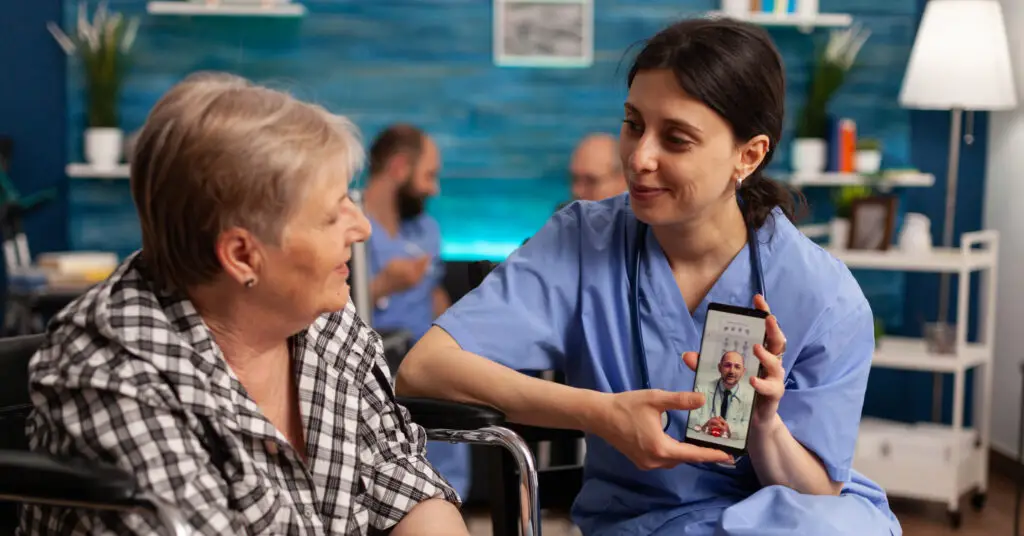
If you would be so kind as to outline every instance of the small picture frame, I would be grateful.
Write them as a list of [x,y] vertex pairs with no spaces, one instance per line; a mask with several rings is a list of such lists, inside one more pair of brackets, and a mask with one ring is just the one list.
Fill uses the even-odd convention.
[[851,204],[848,249],[884,251],[888,250],[893,240],[897,203],[897,198],[890,196],[875,196],[855,200]]
[[494,0],[494,60],[496,65],[515,67],[590,67],[593,62],[593,0]]

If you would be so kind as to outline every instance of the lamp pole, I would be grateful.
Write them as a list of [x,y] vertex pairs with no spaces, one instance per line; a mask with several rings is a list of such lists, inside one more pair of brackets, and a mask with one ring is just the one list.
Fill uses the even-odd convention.
[[[952,248],[954,244],[955,215],[961,140],[963,108],[955,107],[951,111],[951,121],[947,177],[947,185],[942,246],[946,248]],[[951,272],[941,272],[940,281],[937,329],[944,329],[948,325],[951,277]],[[933,373],[933,387],[932,418],[933,422],[940,422],[942,417],[943,395],[943,373]]]

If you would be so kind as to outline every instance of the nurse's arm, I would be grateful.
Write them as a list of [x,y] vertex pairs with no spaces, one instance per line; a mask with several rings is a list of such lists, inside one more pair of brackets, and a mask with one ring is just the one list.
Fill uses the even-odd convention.
[[642,469],[670,468],[682,463],[727,462],[732,458],[721,451],[678,442],[662,432],[659,415],[666,410],[691,410],[704,404],[704,397],[700,394],[650,390],[632,391],[616,394],[577,388],[528,376],[489,359],[463,350],[449,334],[438,326],[433,326],[417,343],[400,365],[395,389],[401,395],[444,399],[490,406],[501,410],[509,421],[540,427],[574,429],[603,438]]
[[529,376],[491,360],[463,350],[449,334],[438,326],[432,326],[404,359],[397,375],[396,389],[402,396],[416,396],[445,399],[494,407],[502,410],[510,421],[536,426],[593,431],[589,424],[597,418],[595,414],[608,394],[573,387]]
[[813,453],[796,440],[777,413],[771,425],[750,430],[749,444],[750,455],[760,482],[763,486],[780,485],[789,487],[801,493],[816,495],[839,495],[844,483],[832,481],[822,461]]
[[[757,427],[752,420],[749,441],[750,457],[762,485],[784,485],[806,494],[838,495],[846,481],[850,479],[850,471],[874,346],[874,321],[869,304],[858,291],[842,294],[831,314],[827,315],[820,333],[802,348],[789,376],[794,379],[792,386],[785,386],[782,361],[759,346],[754,349],[767,376],[755,382],[763,387],[771,385],[772,393],[759,392],[777,400],[777,410]],[[771,322],[778,328],[773,316]]]

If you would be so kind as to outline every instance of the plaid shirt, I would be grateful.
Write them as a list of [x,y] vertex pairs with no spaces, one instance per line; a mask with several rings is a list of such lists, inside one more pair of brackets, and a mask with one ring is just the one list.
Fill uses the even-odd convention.
[[[59,455],[111,462],[136,476],[141,489],[177,506],[199,534],[354,535],[391,527],[420,502],[437,496],[459,505],[459,497],[425,460],[425,432],[396,404],[380,338],[356,316],[351,303],[343,311],[318,318],[310,327],[289,339],[309,460],[304,463],[280,432],[269,422],[228,367],[204,322],[187,298],[155,291],[145,276],[140,256],[134,254],[106,281],[96,286],[58,315],[50,326],[47,342],[30,363],[30,387],[34,410],[27,425],[31,449]],[[151,516],[31,506],[24,509],[21,528],[31,534],[154,534]]]

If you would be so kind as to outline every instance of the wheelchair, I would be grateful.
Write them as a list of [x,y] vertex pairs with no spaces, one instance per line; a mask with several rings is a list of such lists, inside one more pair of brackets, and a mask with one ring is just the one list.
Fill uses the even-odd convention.
[[[0,339],[0,375],[6,387],[0,390],[0,501],[10,501],[0,504],[0,533],[13,533],[18,521],[16,503],[33,503],[68,507],[134,511],[153,516],[175,536],[193,534],[186,521],[175,509],[140,490],[131,474],[111,466],[59,458],[41,453],[29,452],[25,435],[25,420],[31,407],[28,391],[28,362],[43,341],[43,335],[35,334]],[[508,491],[492,498],[496,536],[528,535],[541,536],[538,493],[538,474],[534,458],[527,441],[550,437],[541,430],[523,426],[518,429],[506,422],[503,414],[491,408],[437,400],[399,397],[398,402],[410,411],[414,421],[425,428],[429,439],[503,447],[507,457],[499,464],[501,489]]]

